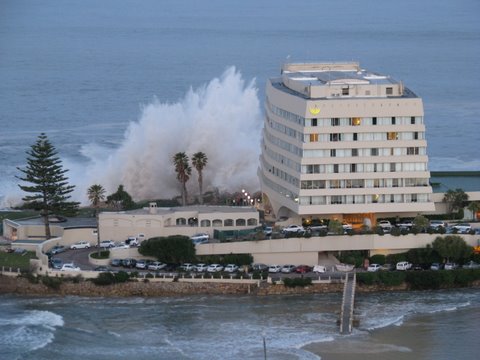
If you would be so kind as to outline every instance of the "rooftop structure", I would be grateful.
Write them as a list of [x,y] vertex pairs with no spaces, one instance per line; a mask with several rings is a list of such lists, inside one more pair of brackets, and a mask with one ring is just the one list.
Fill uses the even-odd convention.
[[422,100],[400,82],[389,77],[362,69],[358,63],[346,63],[286,64],[282,66],[281,77],[269,79],[266,88],[265,117],[259,175],[264,195],[276,217],[297,215],[306,218],[336,218],[361,224],[364,218],[369,218],[374,222],[376,218],[395,215],[413,216],[418,213],[434,211],[429,182],[427,147]]

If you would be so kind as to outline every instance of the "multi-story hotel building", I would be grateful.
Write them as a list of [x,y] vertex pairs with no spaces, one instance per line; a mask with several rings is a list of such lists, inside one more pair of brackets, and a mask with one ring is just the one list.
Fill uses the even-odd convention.
[[283,216],[299,216],[305,218],[335,218],[354,223],[362,223],[366,217],[374,223],[379,217],[414,216],[419,213],[435,211],[431,196],[432,190],[429,184],[430,173],[428,169],[427,143],[425,137],[424,113],[422,100],[400,82],[389,77],[362,69],[358,63],[312,63],[308,64],[285,64],[282,68],[281,77],[269,79],[266,87],[265,118],[259,172],[260,181],[267,206],[271,207],[277,219]]

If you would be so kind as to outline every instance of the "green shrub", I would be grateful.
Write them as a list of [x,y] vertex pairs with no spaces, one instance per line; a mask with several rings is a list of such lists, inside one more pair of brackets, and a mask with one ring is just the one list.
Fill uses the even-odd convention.
[[42,279],[42,283],[46,286],[52,289],[57,290],[59,289],[61,285],[63,280],[60,278],[55,277],[43,276]]
[[391,235],[393,236],[397,236],[397,237],[401,235],[401,231],[400,228],[396,227],[393,227],[390,232]]
[[30,271],[22,271],[20,276],[26,278],[30,283],[34,284],[38,284],[39,282],[39,278],[34,274]]
[[97,277],[97,278],[92,279],[92,282],[96,285],[102,286],[114,284],[116,282],[114,274],[109,272],[101,272]]
[[406,276],[405,272],[396,271],[388,272],[386,272],[382,271],[378,273],[378,278],[381,283],[386,286],[398,286],[404,283],[405,281]]
[[126,282],[129,280],[130,276],[127,272],[123,271],[118,271],[120,272],[115,273],[114,278],[116,283],[121,283]]
[[382,265],[385,264],[385,255],[379,254],[377,254],[370,257],[370,263],[374,263]]
[[150,273],[147,273],[145,277],[148,278],[154,278],[154,275]]
[[283,280],[284,286],[289,287],[303,287],[308,286],[312,284],[312,279],[308,277],[304,277],[306,278],[284,278]]
[[96,252],[90,254],[90,257],[94,259],[108,259],[110,254],[110,251],[108,250],[102,250],[104,251],[100,251],[100,253]]
[[372,285],[377,283],[378,281],[378,276],[376,272],[363,272],[357,274],[357,279],[358,283],[366,285]]
[[443,282],[442,275],[446,271],[425,271],[421,272],[406,272],[406,281],[412,289],[417,290],[421,290],[438,289],[442,286]]

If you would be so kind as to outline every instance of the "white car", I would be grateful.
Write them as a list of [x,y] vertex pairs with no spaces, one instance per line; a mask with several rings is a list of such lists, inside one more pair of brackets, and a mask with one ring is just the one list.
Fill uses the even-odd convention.
[[219,272],[223,270],[223,266],[219,264],[212,264],[208,266],[207,271],[208,272]]
[[110,248],[115,247],[115,243],[111,240],[104,240],[100,242],[100,247],[103,248]]
[[119,248],[128,249],[130,248],[130,246],[124,242],[119,242],[121,243],[115,244],[115,248]]
[[313,272],[318,273],[325,273],[326,271],[326,266],[322,265],[315,265],[313,268]]
[[194,244],[197,244],[208,243],[209,239],[209,235],[205,233],[199,233],[190,237],[190,238]]
[[238,271],[239,267],[237,265],[233,264],[229,264],[225,266],[224,271],[227,272],[232,273]]
[[136,268],[141,269],[147,269],[148,265],[146,260],[142,259],[139,260],[138,259],[135,265]]
[[457,232],[462,233],[467,233],[471,231],[472,229],[471,225],[467,223],[460,223],[455,225],[451,228],[457,230]]
[[91,247],[90,243],[86,241],[82,241],[75,243],[70,246],[70,249],[87,249]]
[[282,231],[284,234],[291,233],[303,233],[305,230],[302,226],[298,225],[290,225],[282,229]]
[[396,265],[396,270],[403,271],[405,271],[411,269],[412,265],[411,263],[404,261],[402,262],[398,262]]
[[413,221],[411,220],[405,220],[403,221],[397,225],[400,229],[404,229],[409,230],[413,227]]
[[353,228],[352,224],[351,224],[344,222],[343,221],[342,226],[344,230],[344,231],[348,231],[353,230]]
[[455,263],[446,263],[444,267],[445,270],[453,270],[458,268],[458,265]]
[[284,265],[281,269],[281,272],[284,273],[290,273],[295,271],[296,267],[295,265],[287,264],[288,265]]
[[380,270],[381,269],[381,265],[373,263],[374,264],[370,264],[367,269],[368,272],[376,272]]
[[439,230],[437,229],[442,228],[446,229],[448,225],[447,223],[441,220],[431,220],[429,224],[430,228],[434,229],[435,230]]
[[281,272],[282,266],[278,265],[270,265],[268,269],[268,272],[271,273],[277,273]]
[[67,263],[63,264],[60,270],[63,271],[80,271],[81,269],[73,264],[74,263]]
[[148,265],[148,270],[152,270],[155,271],[160,270],[166,267],[166,264],[160,263],[162,262],[155,261]]
[[208,267],[207,265],[203,263],[199,263],[194,266],[194,271],[199,272],[204,272],[206,271]]
[[271,236],[273,231],[273,227],[269,226],[266,226],[263,230],[263,231],[266,237],[267,236]]
[[189,272],[189,271],[193,271],[195,270],[195,266],[193,264],[189,263],[185,263],[183,264],[178,268],[181,270]]
[[388,232],[392,229],[392,225],[391,225],[390,221],[386,220],[381,220],[377,222],[377,224],[384,232]]

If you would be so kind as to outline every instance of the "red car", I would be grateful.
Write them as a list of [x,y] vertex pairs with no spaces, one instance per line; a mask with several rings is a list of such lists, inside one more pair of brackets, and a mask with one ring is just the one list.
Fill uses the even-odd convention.
[[296,267],[295,272],[298,273],[302,274],[307,273],[312,271],[312,267],[311,267],[307,265],[300,265]]

